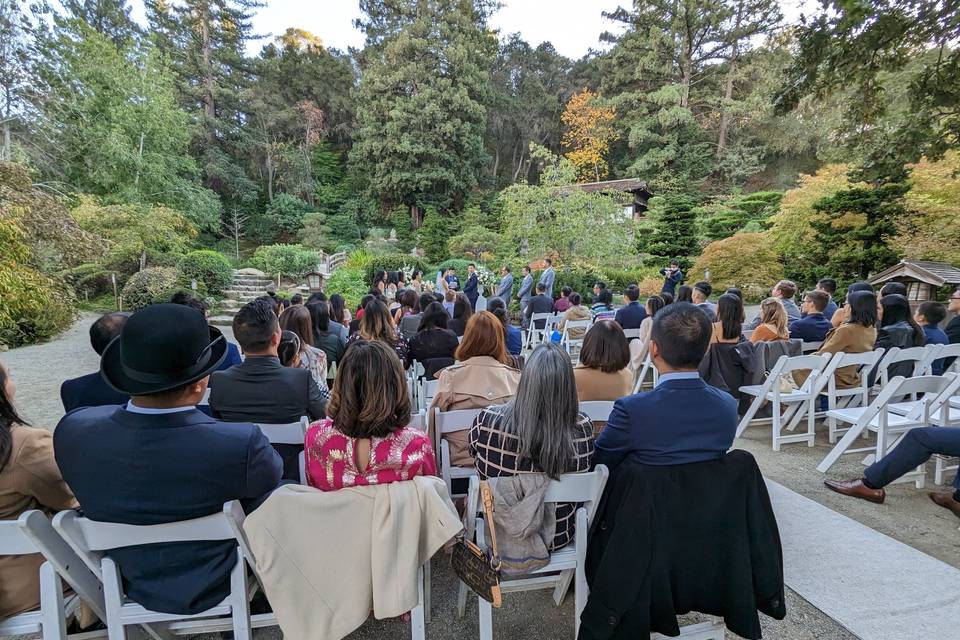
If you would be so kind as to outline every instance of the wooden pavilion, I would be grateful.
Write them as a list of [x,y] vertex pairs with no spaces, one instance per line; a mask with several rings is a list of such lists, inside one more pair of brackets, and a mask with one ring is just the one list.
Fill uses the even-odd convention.
[[944,286],[960,286],[960,268],[944,263],[928,261],[910,260],[901,260],[900,262],[880,272],[869,279],[870,284],[879,285],[891,281],[901,282],[907,286],[908,298],[913,306],[927,300],[935,300],[937,296],[937,290]]

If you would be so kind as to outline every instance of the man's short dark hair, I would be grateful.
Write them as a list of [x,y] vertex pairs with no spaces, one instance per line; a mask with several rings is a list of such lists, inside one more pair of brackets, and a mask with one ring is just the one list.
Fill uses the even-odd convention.
[[547,288],[545,283],[539,283],[536,285],[536,289],[537,293],[545,293]]
[[531,272],[531,268],[527,265],[522,266],[522,270],[529,274]]
[[669,266],[673,267],[674,266],[679,267],[680,265],[679,261],[676,259],[671,260],[671,261]]
[[472,267],[476,268],[476,265],[473,263],[469,263],[467,266],[469,267],[467,268]]
[[307,300],[306,304],[310,304],[327,301],[327,296],[322,292],[315,292],[310,295]]
[[97,354],[101,355],[108,344],[114,339],[119,336],[124,325],[129,317],[129,314],[125,312],[115,312],[103,315],[90,326],[89,333],[91,345]]
[[624,294],[630,302],[635,302],[639,299],[640,295],[640,291],[638,285],[630,285],[624,289]]
[[552,259],[550,258],[545,258],[544,260],[547,265],[548,266],[552,266]]
[[572,292],[573,292],[571,287],[569,286],[563,286],[561,289],[561,295],[566,295],[568,298]]
[[182,291],[177,291],[171,298],[170,303],[187,306],[196,310],[206,318],[208,308],[206,304],[192,295]]
[[880,296],[883,297],[893,294],[901,295],[905,297],[907,296],[908,292],[906,285],[900,282],[891,281],[884,284],[880,292]]
[[776,288],[779,289],[785,299],[792,299],[795,295],[797,291],[797,285],[793,281],[787,280],[782,280],[777,283]]
[[424,292],[419,296],[418,303],[418,307],[421,313],[432,303],[437,300],[432,292]]
[[606,286],[605,282],[601,281],[597,281],[594,283],[594,287],[598,287],[602,290],[606,288]]
[[835,279],[831,278],[821,278],[817,283],[820,288],[827,293],[832,296],[836,292],[837,288],[837,283]]
[[291,296],[290,301],[291,305],[303,305],[303,297],[301,293],[296,293]]
[[235,338],[245,353],[254,353],[261,352],[269,348],[272,338],[279,330],[279,323],[277,315],[272,308],[258,300],[254,300],[242,307],[233,320],[232,326]]
[[508,265],[504,265],[503,264],[502,269],[509,273],[512,271],[510,266]]
[[918,306],[917,313],[923,316],[926,322],[932,325],[937,325],[945,319],[946,315],[946,308],[943,303],[932,301],[925,301]]
[[654,316],[651,333],[651,341],[656,342],[661,358],[671,367],[679,369],[697,369],[706,352],[712,335],[712,326],[709,318],[703,310],[692,304],[684,302],[677,302],[663,308]]
[[810,300],[813,304],[816,311],[821,313],[825,310],[829,300],[829,295],[823,291],[814,290],[804,293],[804,298]]
[[709,298],[713,291],[712,286],[709,282],[704,281],[700,281],[694,284],[694,289],[698,290],[703,293],[705,297]]

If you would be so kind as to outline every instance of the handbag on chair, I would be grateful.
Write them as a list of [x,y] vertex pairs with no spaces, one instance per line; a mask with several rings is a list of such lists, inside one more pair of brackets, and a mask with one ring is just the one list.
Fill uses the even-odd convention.
[[485,523],[489,533],[491,544],[491,551],[489,555],[473,542],[460,535],[454,545],[451,558],[451,563],[456,576],[479,596],[491,603],[494,608],[500,608],[502,603],[500,585],[500,559],[497,552],[496,536],[493,515],[493,495],[487,481],[480,481],[480,495],[483,506]]

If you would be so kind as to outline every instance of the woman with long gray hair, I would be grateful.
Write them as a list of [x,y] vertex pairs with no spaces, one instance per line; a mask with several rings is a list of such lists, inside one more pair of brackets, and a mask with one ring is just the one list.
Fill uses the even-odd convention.
[[[469,447],[481,479],[535,472],[545,473],[552,479],[558,479],[561,474],[588,471],[594,451],[593,428],[589,418],[579,412],[577,392],[572,364],[567,353],[558,345],[550,343],[537,347],[528,358],[515,396],[505,404],[492,406],[482,411],[472,427],[469,436]],[[558,549],[570,543],[574,536],[575,504],[559,503],[556,507],[557,528],[551,549]]]

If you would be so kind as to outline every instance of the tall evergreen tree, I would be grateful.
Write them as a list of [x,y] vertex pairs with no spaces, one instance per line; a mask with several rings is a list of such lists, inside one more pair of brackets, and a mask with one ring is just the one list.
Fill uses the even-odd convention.
[[25,2],[18,0],[0,0],[0,160],[9,161],[13,159],[13,138],[15,130],[22,130],[25,124],[24,117],[29,106],[25,95],[31,78],[29,69],[32,64],[31,48],[33,40],[32,19]]
[[101,35],[109,39],[119,48],[125,45],[129,40],[141,34],[141,30],[131,17],[131,8],[128,0],[60,0],[63,10],[60,26],[69,30],[69,25],[74,21],[82,22]]
[[368,179],[371,193],[387,209],[399,203],[409,208],[413,229],[422,223],[422,209],[430,203],[447,206],[462,204],[468,191],[475,187],[487,158],[484,148],[487,100],[490,94],[489,66],[495,51],[495,40],[486,27],[487,4],[476,0],[412,0],[375,2],[371,0],[363,3],[369,19],[363,25],[367,32],[368,50],[364,54],[361,82],[357,97],[357,116],[351,162]]

